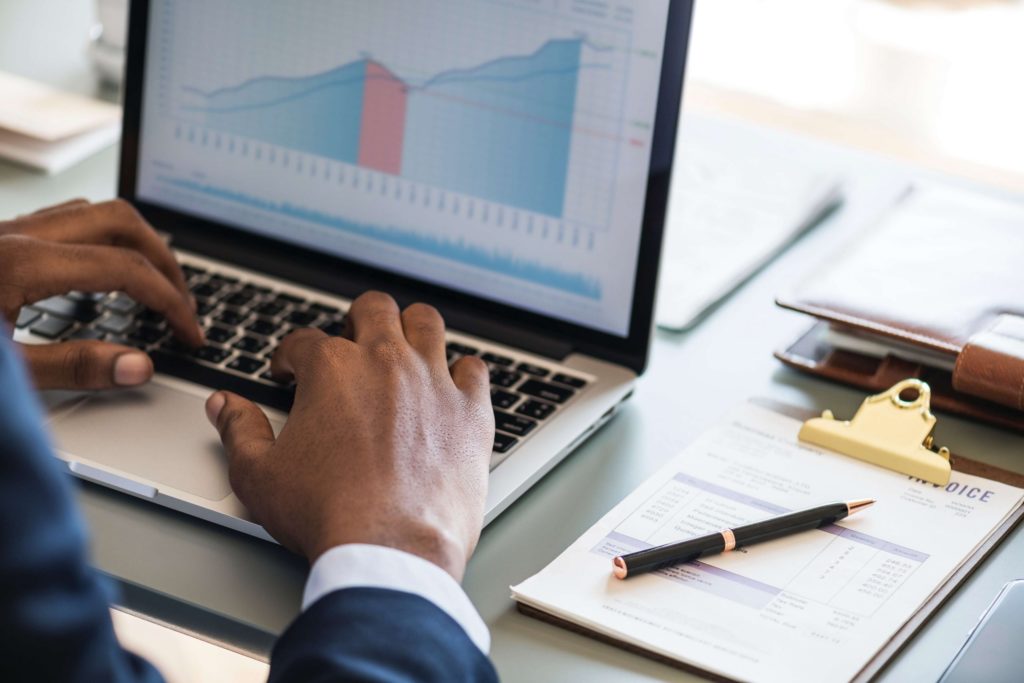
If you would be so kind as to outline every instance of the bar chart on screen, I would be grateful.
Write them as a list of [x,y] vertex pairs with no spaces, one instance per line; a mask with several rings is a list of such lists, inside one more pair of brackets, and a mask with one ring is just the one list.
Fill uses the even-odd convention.
[[[593,4],[484,0],[454,0],[441,10],[433,3],[329,3],[310,1],[283,6],[262,1],[239,13],[224,9],[193,12],[191,3],[155,3],[162,29],[157,42],[162,64],[148,66],[156,84],[149,100],[165,154],[153,153],[143,177],[164,202],[190,205],[217,218],[243,222],[265,232],[288,230],[288,239],[445,283],[455,276],[459,287],[476,291],[485,282],[506,300],[526,284],[591,318],[622,283],[609,281],[600,254],[621,253],[622,243],[636,240],[644,198],[636,189],[622,186],[648,162],[653,110],[638,118],[625,107],[639,61],[656,74],[658,52],[635,47],[629,2],[595,15]],[[272,52],[254,49],[298,24],[309,41],[279,40]]]

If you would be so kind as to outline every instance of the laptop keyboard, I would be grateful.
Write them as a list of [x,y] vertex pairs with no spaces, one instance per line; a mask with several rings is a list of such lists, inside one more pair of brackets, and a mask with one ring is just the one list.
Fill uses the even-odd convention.
[[[190,290],[197,299],[199,320],[209,343],[194,351],[177,342],[161,315],[143,308],[126,295],[74,293],[51,298],[21,309],[15,327],[48,340],[103,340],[143,349],[151,355],[157,371],[208,386],[233,391],[263,404],[288,411],[294,398],[294,387],[280,384],[269,375],[270,359],[279,341],[296,328],[317,327],[333,337],[343,333],[345,312],[342,307],[283,292],[196,265],[182,265]],[[587,387],[587,380],[561,371],[556,365],[548,366],[454,340],[446,344],[449,365],[464,356],[479,356],[490,370],[492,401],[496,423],[494,454],[505,457]]]

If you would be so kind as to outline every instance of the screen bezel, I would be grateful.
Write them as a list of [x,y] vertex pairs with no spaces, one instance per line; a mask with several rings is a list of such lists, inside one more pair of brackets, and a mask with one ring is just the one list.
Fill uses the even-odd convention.
[[369,288],[389,290],[401,304],[417,300],[435,305],[453,327],[468,333],[513,345],[556,358],[579,352],[628,367],[641,374],[646,367],[653,328],[654,304],[692,14],[694,0],[670,0],[646,195],[628,336],[623,337],[514,307],[421,280],[193,216],[141,200],[137,195],[146,51],[150,0],[131,0],[124,94],[124,113],[118,196],[133,203],[157,229],[170,234],[176,247],[349,298]]

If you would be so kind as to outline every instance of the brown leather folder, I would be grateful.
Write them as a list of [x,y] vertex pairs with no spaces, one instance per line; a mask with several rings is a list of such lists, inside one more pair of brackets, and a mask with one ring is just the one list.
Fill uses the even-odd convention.
[[[952,189],[925,187],[910,190],[879,224],[837,254],[824,260],[819,271],[790,295],[778,298],[778,305],[808,314],[822,322],[776,356],[788,365],[820,376],[878,392],[909,376],[923,379],[933,387],[932,406],[937,410],[974,418],[1024,432],[1024,206]],[[820,331],[823,324],[842,332],[919,351],[944,362],[933,364],[901,358],[898,349],[881,358],[834,347]]]

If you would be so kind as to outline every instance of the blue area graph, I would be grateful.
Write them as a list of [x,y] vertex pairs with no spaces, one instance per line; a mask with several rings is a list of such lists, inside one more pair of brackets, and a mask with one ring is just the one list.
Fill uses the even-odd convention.
[[395,75],[387,66],[368,57],[318,74],[301,77],[261,77],[214,91],[184,88],[197,102],[185,109],[202,116],[209,128],[396,175],[440,188],[558,218],[563,218],[580,69],[605,67],[601,64],[582,64],[583,38],[549,40],[531,55],[502,57],[472,68],[442,72],[418,83]]
[[581,40],[551,41],[531,57],[501,59],[469,71],[440,74],[410,97],[403,175],[411,179],[559,218],[563,216],[582,45]]
[[365,67],[361,62],[338,68],[330,72],[302,79],[257,79],[236,87],[221,90],[206,96],[207,106],[198,109],[205,112],[207,126],[272,144],[355,164],[358,159]]
[[426,235],[402,228],[376,226],[357,222],[286,202],[275,202],[232,190],[194,181],[161,176],[161,181],[178,188],[295,219],[331,227],[351,234],[382,241],[397,246],[471,266],[594,300],[602,299],[602,287],[598,279],[522,259],[495,249],[469,244],[462,240]]

